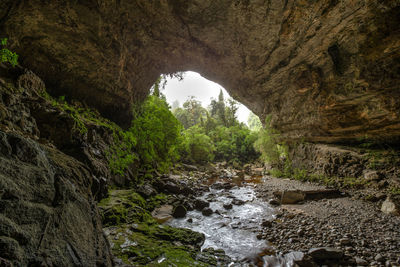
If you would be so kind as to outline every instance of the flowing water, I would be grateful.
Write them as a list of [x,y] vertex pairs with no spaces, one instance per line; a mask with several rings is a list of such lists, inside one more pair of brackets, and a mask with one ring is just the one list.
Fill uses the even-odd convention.
[[[261,177],[256,178],[246,182],[236,182],[234,187],[227,189],[215,189],[220,187],[211,186],[210,191],[203,194],[200,198],[209,202],[211,209],[215,212],[210,216],[204,216],[200,211],[189,211],[185,218],[171,220],[167,224],[176,227],[188,228],[205,234],[206,239],[202,249],[210,247],[217,249],[223,249],[228,256],[235,260],[239,260],[256,256],[269,247],[265,240],[258,240],[256,236],[264,220],[274,220],[274,210],[268,203],[257,198],[254,189],[255,183],[260,182]],[[231,209],[226,209],[222,206],[233,202],[240,205],[233,204]],[[207,182],[208,186],[217,181],[214,179]]]

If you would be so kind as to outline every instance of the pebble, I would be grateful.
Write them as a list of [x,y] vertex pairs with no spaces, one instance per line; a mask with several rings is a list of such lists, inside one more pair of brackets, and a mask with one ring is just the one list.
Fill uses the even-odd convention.
[[365,260],[361,258],[357,257],[355,257],[356,262],[357,266],[368,266],[368,262]]

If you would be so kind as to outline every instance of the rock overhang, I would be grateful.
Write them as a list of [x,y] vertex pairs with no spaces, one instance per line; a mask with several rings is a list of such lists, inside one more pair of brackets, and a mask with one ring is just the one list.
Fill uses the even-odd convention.
[[399,5],[392,1],[302,1],[196,1],[171,0],[155,1],[52,1],[48,3],[37,0],[22,2],[6,0],[0,4],[0,28],[9,38],[13,48],[20,54],[20,62],[43,78],[52,93],[81,101],[97,109],[105,116],[123,125],[129,125],[132,105],[144,99],[149,89],[160,74],[186,70],[193,70],[225,87],[231,95],[262,118],[271,113],[273,124],[287,141],[301,140],[331,143],[352,143],[372,139],[380,142],[399,143],[400,129],[400,105],[399,70],[400,62]]

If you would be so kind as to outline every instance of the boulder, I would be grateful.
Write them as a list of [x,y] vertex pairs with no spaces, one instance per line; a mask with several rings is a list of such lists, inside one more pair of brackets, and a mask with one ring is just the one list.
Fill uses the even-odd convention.
[[141,195],[146,198],[153,196],[157,194],[157,192],[152,186],[148,184],[145,184],[141,186],[135,191]]
[[297,203],[305,200],[305,196],[304,192],[296,190],[292,191],[283,191],[281,197],[281,204],[295,204]]
[[201,211],[205,208],[210,206],[209,202],[206,201],[201,199],[196,199],[194,202],[194,208],[197,210]]
[[292,251],[294,252],[290,252],[284,255],[284,259],[286,263],[286,266],[291,266],[310,267],[315,267],[318,265],[314,262],[313,262],[311,258],[307,255],[302,252],[298,251]]
[[187,209],[182,205],[179,205],[175,207],[173,211],[172,216],[175,218],[181,218],[185,217],[187,213]]
[[202,213],[204,216],[208,216],[212,215],[213,212],[212,209],[207,207],[208,208],[204,208],[202,211]]
[[343,252],[340,250],[335,248],[325,247],[321,247],[317,248],[312,248],[308,251],[308,255],[310,255],[313,259],[317,261],[326,260],[339,260],[343,258]]
[[381,209],[382,212],[387,214],[400,215],[400,213],[399,209],[393,201],[388,197],[382,204]]
[[158,222],[160,223],[164,223],[174,217],[172,216],[173,210],[173,206],[171,205],[163,205],[163,206],[156,208],[152,213],[153,218]]
[[232,209],[233,206],[232,203],[224,203],[223,206],[226,210],[228,210]]
[[175,183],[171,182],[172,181],[168,181],[164,186],[164,190],[170,193],[177,194],[181,193],[181,189],[180,186]]

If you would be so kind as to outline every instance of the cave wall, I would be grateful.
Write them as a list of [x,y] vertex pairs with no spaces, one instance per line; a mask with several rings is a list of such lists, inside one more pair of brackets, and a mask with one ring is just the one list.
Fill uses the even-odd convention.
[[[0,63],[0,266],[112,266],[112,258],[109,244],[103,233],[101,217],[96,202],[107,194],[106,184],[110,178],[107,161],[103,154],[96,152],[105,142],[99,136],[107,136],[101,127],[91,127],[88,133],[83,135],[74,130],[74,119],[38,94],[45,89],[44,83],[33,72],[17,68],[12,68]],[[98,138],[92,138],[97,132]]]
[[399,44],[400,7],[397,1],[332,0],[240,1],[217,0],[101,1],[24,1],[4,0],[0,5],[0,34],[10,38],[11,47],[20,54],[20,62],[34,70],[46,83],[53,94],[80,100],[97,109],[105,116],[125,125],[129,125],[131,104],[143,99],[159,74],[192,69],[225,87],[233,97],[244,104],[261,117],[271,114],[273,124],[287,141],[303,140],[314,142],[337,143],[359,142],[366,139],[399,144],[400,129]]

